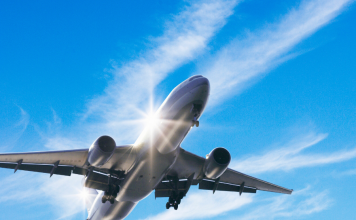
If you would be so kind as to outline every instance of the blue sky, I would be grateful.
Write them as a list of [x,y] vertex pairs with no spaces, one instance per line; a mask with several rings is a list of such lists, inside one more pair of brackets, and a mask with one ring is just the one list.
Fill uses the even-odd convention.
[[[1,1],[0,6],[0,124],[1,152],[18,152],[86,148],[101,134],[111,135],[118,144],[132,144],[143,129],[142,114],[158,107],[173,88],[191,75],[200,74],[209,78],[212,87],[208,106],[200,121],[200,127],[192,130],[181,147],[203,157],[215,147],[226,147],[230,152],[233,159],[230,166],[239,171],[294,190],[291,196],[258,191],[256,195],[241,195],[200,191],[193,187],[177,211],[165,209],[166,199],[154,199],[153,194],[141,201],[127,219],[222,219],[311,219],[353,219],[355,206],[356,150],[356,107],[355,84],[356,54],[355,5],[352,0],[258,1],[254,0],[238,1],[146,1],[93,3],[95,2]],[[62,177],[18,171],[15,176],[12,170],[0,169],[0,219],[85,219],[87,215],[80,192],[82,179],[78,176]]]

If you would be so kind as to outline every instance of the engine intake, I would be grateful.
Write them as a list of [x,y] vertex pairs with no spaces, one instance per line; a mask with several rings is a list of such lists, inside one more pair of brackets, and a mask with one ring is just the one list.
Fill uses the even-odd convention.
[[104,135],[100,137],[95,141],[94,142],[89,149],[88,156],[88,161],[90,165],[97,167],[99,167],[105,164],[112,156],[116,147],[116,143],[115,143],[114,139],[109,136]]
[[231,160],[231,157],[229,151],[224,148],[219,147],[212,150],[208,156],[205,162],[204,167],[204,171],[205,175],[207,178],[216,179],[218,178],[224,173],[228,166]]

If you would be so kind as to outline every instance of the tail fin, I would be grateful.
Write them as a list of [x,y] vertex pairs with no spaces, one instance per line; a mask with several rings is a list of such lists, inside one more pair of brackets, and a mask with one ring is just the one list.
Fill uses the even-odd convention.
[[85,203],[88,213],[89,213],[96,198],[98,194],[98,192],[94,189],[83,187],[86,194],[85,199]]

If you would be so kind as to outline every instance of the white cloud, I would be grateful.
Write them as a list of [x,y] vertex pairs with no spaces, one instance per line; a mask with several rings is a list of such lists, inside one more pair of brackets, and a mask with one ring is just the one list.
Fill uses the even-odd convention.
[[236,160],[231,163],[232,168],[242,172],[245,172],[250,174],[266,172],[271,172],[279,170],[287,171],[303,167],[309,167],[340,162],[352,159],[356,157],[356,147],[355,149],[339,151],[321,154],[309,153],[302,153],[302,151],[316,144],[325,139],[328,135],[322,134],[317,135],[313,134],[309,134],[294,139],[285,145],[273,150],[270,150],[266,153],[262,155],[246,157],[244,159]]
[[20,107],[18,107],[20,111],[20,117],[18,121],[12,125],[8,127],[7,127],[0,132],[1,145],[0,147],[1,151],[7,151],[12,148],[15,144],[21,137],[27,128],[30,121],[30,117],[28,113],[23,109]]
[[83,177],[78,175],[73,175],[70,177],[54,175],[50,179],[49,174],[44,174],[22,171],[18,171],[14,174],[9,176],[1,181],[0,182],[0,203],[6,202],[7,204],[12,203],[18,205],[22,203],[28,206],[35,206],[51,204],[53,208],[52,208],[51,212],[55,214],[58,218],[70,219],[71,217],[79,212],[85,212],[85,198],[82,193],[82,181]]
[[299,8],[292,10],[277,23],[272,24],[257,33],[252,33],[244,40],[236,40],[231,43],[221,50],[218,54],[214,56],[212,65],[207,65],[201,73],[210,79],[212,88],[209,104],[210,107],[224,101],[224,100],[237,94],[243,89],[252,84],[254,80],[261,77],[270,69],[274,67],[278,64],[288,59],[287,52],[291,50],[294,46],[330,22],[352,1],[350,0],[316,0],[312,1],[303,1]]
[[[154,87],[158,84],[170,73],[180,66],[193,59],[206,49],[207,44],[211,38],[225,23],[227,18],[233,13],[233,9],[238,1],[234,0],[212,0],[210,1],[198,1],[187,6],[167,24],[163,36],[153,39],[154,47],[146,52],[139,58],[113,70],[114,79],[105,90],[103,95],[97,97],[90,101],[82,120],[70,132],[64,132],[65,139],[55,126],[61,126],[61,120],[53,109],[54,123],[47,123],[49,131],[47,134],[38,128],[37,131],[46,142],[45,147],[58,150],[62,149],[81,148],[89,147],[90,142],[95,140],[100,135],[106,134],[113,135],[119,144],[136,138],[137,124],[132,124],[129,120],[141,118],[142,113],[139,109],[150,100]],[[77,198],[78,192],[81,186],[79,177],[64,177],[54,176],[50,178],[45,175],[38,176],[32,172],[25,175],[16,175],[2,179],[3,183],[17,182],[23,187],[16,187],[16,184],[9,184],[5,189],[12,192],[12,195],[21,195],[22,201],[49,201],[56,210],[55,214],[61,218],[66,218],[85,209],[83,200]],[[2,198],[0,202],[11,201],[16,201],[16,197],[10,195]],[[33,179],[24,185],[23,180]]]
[[189,193],[187,197],[183,199],[177,211],[172,208],[157,215],[146,218],[148,220],[152,219],[157,220],[164,220],[168,219],[172,220],[177,219],[204,219],[214,217],[228,212],[232,210],[237,209],[248,204],[252,202],[252,196],[248,194],[243,194],[240,198],[237,193],[223,192],[217,192],[214,194],[210,191],[199,191],[201,192]]
[[299,191],[294,192],[292,196],[284,195],[278,196],[260,201],[263,204],[259,204],[259,206],[255,207],[251,211],[239,218],[239,219],[243,220],[260,219],[276,219],[277,217],[284,218],[294,218],[320,212],[326,209],[332,205],[332,201],[329,197],[327,191],[319,192],[313,192],[309,187]]
[[88,111],[84,114],[84,118],[98,123],[90,123],[88,130],[95,131],[98,126],[101,132],[106,131],[111,133],[113,129],[118,131],[116,136],[123,142],[137,138],[137,124],[133,125],[127,122],[130,120],[136,120],[143,117],[142,112],[144,105],[148,105],[153,93],[154,88],[158,84],[177,68],[189,61],[193,60],[199,54],[205,50],[209,41],[214,35],[225,23],[227,18],[233,13],[233,9],[238,2],[234,0],[213,0],[211,1],[199,1],[184,8],[184,11],[173,17],[172,21],[167,22],[163,36],[156,38],[153,41],[157,46],[152,49],[147,51],[138,59],[122,65],[113,71],[114,79],[105,90],[104,94],[90,101],[88,107]]

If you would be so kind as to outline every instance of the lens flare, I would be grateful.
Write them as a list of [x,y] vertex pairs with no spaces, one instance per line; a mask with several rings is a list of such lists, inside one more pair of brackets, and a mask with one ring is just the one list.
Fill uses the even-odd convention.
[[155,115],[157,114],[151,113],[147,115],[146,119],[145,123],[146,121],[146,126],[151,127],[149,128],[153,128],[156,127],[159,121],[158,117]]

